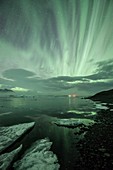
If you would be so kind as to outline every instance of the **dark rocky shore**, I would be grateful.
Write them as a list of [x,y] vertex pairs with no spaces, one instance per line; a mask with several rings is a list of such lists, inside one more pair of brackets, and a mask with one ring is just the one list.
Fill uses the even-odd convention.
[[103,91],[96,94],[93,96],[88,97],[88,99],[94,100],[95,101],[99,101],[109,103],[111,102],[112,104],[113,100],[113,89],[110,90],[106,91]]
[[113,90],[111,90],[107,91],[101,92],[93,96],[89,97],[89,99],[102,103],[105,102],[108,107],[108,109],[99,111],[96,117],[96,123],[89,129],[84,138],[84,139],[78,142],[77,147],[80,153],[80,157],[78,161],[75,166],[75,169],[78,170],[112,170],[113,168]]

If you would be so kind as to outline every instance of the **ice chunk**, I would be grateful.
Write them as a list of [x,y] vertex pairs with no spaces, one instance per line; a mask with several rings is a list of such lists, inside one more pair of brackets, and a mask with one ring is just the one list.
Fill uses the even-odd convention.
[[8,115],[12,113],[13,112],[7,112],[3,113],[0,113],[0,116]]
[[25,123],[11,126],[5,127],[0,127],[0,152],[1,152],[13,143],[25,133],[31,128],[33,127],[35,123],[33,122],[29,123]]
[[54,123],[54,124],[62,126],[73,127],[73,128],[83,124],[87,126],[94,124],[94,120],[89,119],[75,118],[72,118],[68,119],[58,119],[52,122]]
[[98,109],[102,109],[105,110],[110,109],[108,107],[101,104],[96,104],[96,108]]
[[52,142],[48,141],[50,140],[46,138],[47,139],[42,139],[37,141],[32,145],[30,149],[27,150],[22,159],[18,161],[18,162],[14,164],[15,169],[18,170],[58,170],[60,166],[59,167],[57,156],[51,151],[48,150],[51,148]]
[[0,156],[0,170],[6,170],[10,165],[17,154],[18,154],[22,147],[22,145],[20,145],[20,147],[16,149],[11,152],[3,154]]
[[68,111],[67,112],[67,113],[71,113],[80,114],[80,115],[85,114],[91,116],[98,114],[97,113],[93,111],[87,112],[89,111],[84,111],[74,110],[70,110]]

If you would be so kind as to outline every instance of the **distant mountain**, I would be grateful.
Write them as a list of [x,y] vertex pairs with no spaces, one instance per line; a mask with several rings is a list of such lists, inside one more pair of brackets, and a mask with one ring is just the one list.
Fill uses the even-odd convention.
[[113,89],[110,90],[106,91],[103,91],[96,94],[93,96],[88,97],[88,99],[91,99],[92,100],[106,102],[107,103],[108,102],[112,102],[113,104]]
[[13,90],[7,89],[0,89],[0,92],[6,92],[4,93],[11,92],[15,92]]

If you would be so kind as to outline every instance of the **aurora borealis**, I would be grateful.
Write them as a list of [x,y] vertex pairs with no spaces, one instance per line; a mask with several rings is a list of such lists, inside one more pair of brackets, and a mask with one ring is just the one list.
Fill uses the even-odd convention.
[[[89,79],[93,81],[107,82],[112,81],[113,69],[112,71],[113,61],[113,0],[21,0],[17,1],[13,0],[7,0],[5,1],[1,0],[0,3],[0,72],[2,84],[4,78],[10,79],[10,77],[6,76],[5,72],[9,71],[13,69],[23,69],[29,72],[33,73],[33,77],[39,77],[43,79],[52,78],[62,76],[78,77],[82,77],[80,81],[89,83]],[[24,83],[22,85],[20,82],[20,86],[24,88],[26,87]],[[11,83],[7,82],[12,85]]]

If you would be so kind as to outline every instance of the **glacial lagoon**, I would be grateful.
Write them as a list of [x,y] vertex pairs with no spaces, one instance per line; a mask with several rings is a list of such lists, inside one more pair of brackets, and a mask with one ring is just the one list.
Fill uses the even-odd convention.
[[[22,144],[23,146],[19,155],[16,161],[18,161],[26,151],[28,149],[32,146],[32,144],[38,140],[48,138],[52,142],[51,151],[56,155],[58,159],[58,163],[60,164],[60,169],[66,169],[73,170],[78,164],[81,155],[79,150],[77,146],[80,141],[84,140],[85,136],[93,125],[98,123],[97,121],[98,113],[101,109],[105,111],[109,109],[106,103],[94,102],[88,99],[83,99],[78,97],[70,98],[67,96],[36,96],[38,97],[30,96],[25,96],[23,97],[8,97],[0,98],[0,127],[6,126],[18,125],[16,124],[35,122],[34,128],[23,137],[15,144],[8,148],[8,152],[10,152],[18,147]],[[74,127],[69,127],[70,121],[75,123]]]

